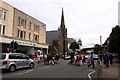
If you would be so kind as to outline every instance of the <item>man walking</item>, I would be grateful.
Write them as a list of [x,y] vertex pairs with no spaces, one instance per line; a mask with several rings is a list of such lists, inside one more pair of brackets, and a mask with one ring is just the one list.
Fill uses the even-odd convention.
[[88,67],[92,65],[93,67],[93,69],[94,67],[95,69],[94,64],[93,52],[91,52],[90,59],[90,65],[89,63]]

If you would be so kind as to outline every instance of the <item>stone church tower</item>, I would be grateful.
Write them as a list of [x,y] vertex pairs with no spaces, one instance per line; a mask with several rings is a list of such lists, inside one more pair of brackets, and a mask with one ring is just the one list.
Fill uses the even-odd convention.
[[60,53],[63,53],[64,56],[66,52],[67,54],[68,48],[67,35],[67,28],[65,26],[64,13],[62,8],[61,22],[60,27],[59,29],[61,33],[59,39],[60,46],[61,50],[60,48]]

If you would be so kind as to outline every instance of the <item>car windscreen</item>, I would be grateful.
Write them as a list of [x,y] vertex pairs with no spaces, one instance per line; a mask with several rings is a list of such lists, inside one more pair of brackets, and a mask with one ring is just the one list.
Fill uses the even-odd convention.
[[6,58],[6,54],[0,54],[0,60],[2,60]]

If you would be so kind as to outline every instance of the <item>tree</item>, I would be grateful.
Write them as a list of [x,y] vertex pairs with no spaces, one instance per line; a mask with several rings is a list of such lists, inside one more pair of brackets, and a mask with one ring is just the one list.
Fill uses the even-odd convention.
[[103,49],[101,45],[97,44],[94,46],[94,53],[97,54],[99,53],[102,54]]
[[108,46],[108,51],[112,53],[117,53],[120,57],[120,26],[118,25],[116,25],[112,30],[111,34],[110,34]]
[[52,45],[49,45],[48,53],[49,52],[51,54],[57,53],[58,51],[58,40],[53,40]]
[[79,49],[79,44],[75,43],[77,42],[72,42],[74,43],[71,43],[69,48],[75,51],[75,49]]

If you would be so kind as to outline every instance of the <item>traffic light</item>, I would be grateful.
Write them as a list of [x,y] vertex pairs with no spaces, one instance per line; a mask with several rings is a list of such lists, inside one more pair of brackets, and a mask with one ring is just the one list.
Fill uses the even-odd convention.
[[18,45],[19,44],[15,41],[11,41],[10,47],[13,49],[17,49]]
[[11,41],[10,47],[13,49],[14,43],[14,41]]
[[14,45],[14,49],[17,49],[18,45],[18,44],[15,40]]

